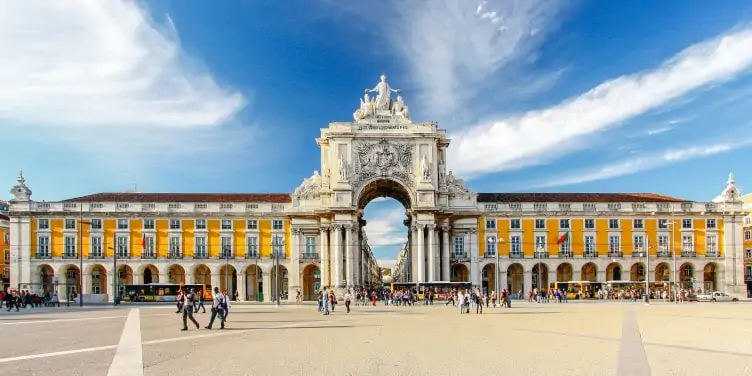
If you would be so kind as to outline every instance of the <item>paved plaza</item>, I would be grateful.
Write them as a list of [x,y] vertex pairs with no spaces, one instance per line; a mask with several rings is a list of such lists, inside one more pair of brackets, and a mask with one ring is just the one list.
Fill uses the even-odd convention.
[[[180,375],[480,375],[639,375],[752,375],[752,303],[696,303],[680,305],[613,302],[571,302],[564,304],[540,304],[518,303],[511,309],[486,309],[482,315],[460,315],[459,310],[442,304],[426,307],[355,307],[349,315],[339,309],[330,316],[319,315],[313,305],[267,306],[234,306],[226,329],[180,331],[180,316],[174,313],[174,306],[121,306],[117,308],[38,308],[16,313],[0,312],[0,375],[69,375],[92,376],[119,375],[135,376]],[[202,327],[208,323],[209,313],[196,315]]]

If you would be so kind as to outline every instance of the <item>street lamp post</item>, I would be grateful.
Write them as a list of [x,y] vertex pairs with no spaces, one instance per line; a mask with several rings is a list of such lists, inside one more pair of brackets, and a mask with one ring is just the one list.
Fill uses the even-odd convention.
[[[91,222],[83,220],[83,205],[79,202],[80,213],[78,230],[79,250],[78,248],[79,256],[79,279],[81,282],[81,291],[78,291],[79,297],[79,306],[83,308],[83,246],[83,242],[82,225],[86,224],[91,225]],[[70,296],[66,290],[67,300],[70,300]],[[66,285],[67,288],[67,282]]]
[[537,249],[538,269],[538,288],[540,292],[542,289],[541,285],[542,283],[542,276],[541,269],[542,259],[542,255],[545,250],[542,245],[539,245]]
[[[113,237],[113,243],[114,247],[106,247],[113,250],[113,306],[118,305],[117,288],[117,280],[118,276],[117,261],[117,248],[116,244],[115,235]],[[106,240],[105,242],[105,248],[106,246]]]
[[650,246],[649,239],[646,239],[646,244],[643,248],[645,259],[645,303],[649,305],[649,290],[650,292],[649,285],[649,252]]
[[280,243],[279,238],[274,238],[273,243],[273,248],[275,256],[275,296],[276,294],[275,301],[275,306],[278,307],[280,306],[280,299],[279,282],[280,278],[279,271],[279,249]]
[[[495,265],[494,272],[495,270],[494,285],[494,290],[498,295],[499,289],[499,251],[497,246],[495,252]],[[492,245],[496,245],[497,239],[493,236],[489,236],[487,239],[488,248]],[[503,238],[499,238],[497,243],[501,244],[503,242]]]

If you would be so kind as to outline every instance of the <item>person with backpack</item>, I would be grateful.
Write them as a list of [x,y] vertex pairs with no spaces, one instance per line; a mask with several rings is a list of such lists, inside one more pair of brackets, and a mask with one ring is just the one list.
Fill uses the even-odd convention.
[[214,290],[210,321],[208,325],[204,328],[211,329],[217,315],[219,315],[221,325],[220,329],[224,329],[225,320],[224,315],[225,298],[223,294],[221,294],[218,287],[215,287]]
[[188,331],[187,323],[187,319],[190,319],[195,325],[198,330],[200,326],[193,316],[194,311],[193,307],[196,300],[196,296],[192,288],[182,295],[182,301],[183,313],[182,317],[183,325],[182,331]]

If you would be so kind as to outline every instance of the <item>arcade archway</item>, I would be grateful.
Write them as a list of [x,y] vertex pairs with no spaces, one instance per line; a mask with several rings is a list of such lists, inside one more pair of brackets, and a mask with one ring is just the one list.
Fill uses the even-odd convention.
[[511,294],[517,294],[523,290],[524,283],[523,279],[524,277],[524,270],[521,264],[516,263],[510,265],[507,270],[507,288]]
[[194,269],[194,273],[193,278],[195,284],[207,285],[211,285],[211,271],[209,267],[203,264],[198,264]]
[[254,264],[247,267],[245,271],[246,289],[245,287],[246,297],[245,297],[247,301],[260,301],[263,293],[263,274],[262,270],[258,265]]
[[634,264],[633,264],[630,270],[630,281],[635,282],[641,282],[645,281],[646,272],[644,263],[636,263]]
[[302,276],[302,299],[309,301],[315,301],[317,298],[317,294],[321,287],[321,275],[319,267],[312,264],[307,266],[303,269]]
[[482,289],[486,294],[490,294],[491,292],[496,290],[496,281],[495,264],[489,263],[484,266],[482,270]]
[[[532,276],[532,288],[547,289],[549,285],[548,274],[549,271],[548,266],[544,263],[536,263],[533,267],[531,272]],[[541,283],[538,282],[540,278]]]
[[182,266],[178,265],[171,265],[168,269],[167,273],[168,277],[168,283],[175,284],[185,284],[185,270]]
[[669,282],[671,277],[670,267],[669,267],[668,263],[663,262],[658,264],[655,269],[655,276],[654,281],[659,282]]
[[220,268],[219,278],[220,276],[219,285],[221,291],[226,291],[229,296],[233,297],[237,287],[237,272],[233,265],[222,265]]
[[620,264],[615,262],[610,264],[609,264],[606,269],[606,280],[609,281],[621,281],[622,279],[622,268]]
[[469,282],[469,271],[467,267],[463,264],[457,264],[451,265],[451,282]]
[[710,262],[705,266],[703,274],[703,291],[713,291],[717,290],[718,285],[717,280],[717,266],[714,262]]
[[275,301],[277,296],[277,284],[275,283],[275,279],[279,280],[278,281],[280,294],[280,300],[286,300],[289,295],[288,274],[288,270],[283,265],[278,266],[279,273],[278,274],[276,268],[272,267],[271,272],[271,281],[272,285],[270,290],[272,295],[271,296],[271,301]]
[[39,281],[41,288],[44,292],[52,292],[54,289],[54,269],[50,265],[45,264],[38,266],[39,276],[40,280]]
[[143,267],[142,274],[142,284],[160,283],[159,276],[159,272],[155,265],[147,265]]
[[592,282],[596,282],[597,280],[597,267],[594,263],[590,262],[591,263],[587,263],[582,267],[581,272],[581,280],[586,281]]
[[568,263],[561,263],[557,268],[557,282],[564,282],[573,281],[572,277],[573,273],[572,265]]

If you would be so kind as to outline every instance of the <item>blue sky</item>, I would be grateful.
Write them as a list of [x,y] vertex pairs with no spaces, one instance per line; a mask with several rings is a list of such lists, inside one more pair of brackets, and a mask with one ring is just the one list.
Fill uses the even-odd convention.
[[[230,192],[290,192],[319,165],[318,150],[313,140],[328,122],[350,120],[364,88],[373,86],[384,71],[393,86],[401,89],[415,121],[438,121],[453,138],[448,165],[476,191],[628,191],[653,192],[706,201],[720,193],[729,172],[734,172],[742,189],[752,184],[743,161],[752,155],[751,117],[752,87],[752,2],[727,0],[718,5],[700,1],[561,1],[557,0],[358,2],[333,1],[223,1],[221,6],[203,1],[124,2],[71,0],[63,2],[7,2],[0,5],[0,119],[7,153],[0,169],[9,189],[22,168],[37,200],[53,200],[102,191],[121,191],[137,185],[143,191]],[[399,203],[387,200],[371,203],[366,209],[369,237],[380,259],[392,259],[404,238]]]

